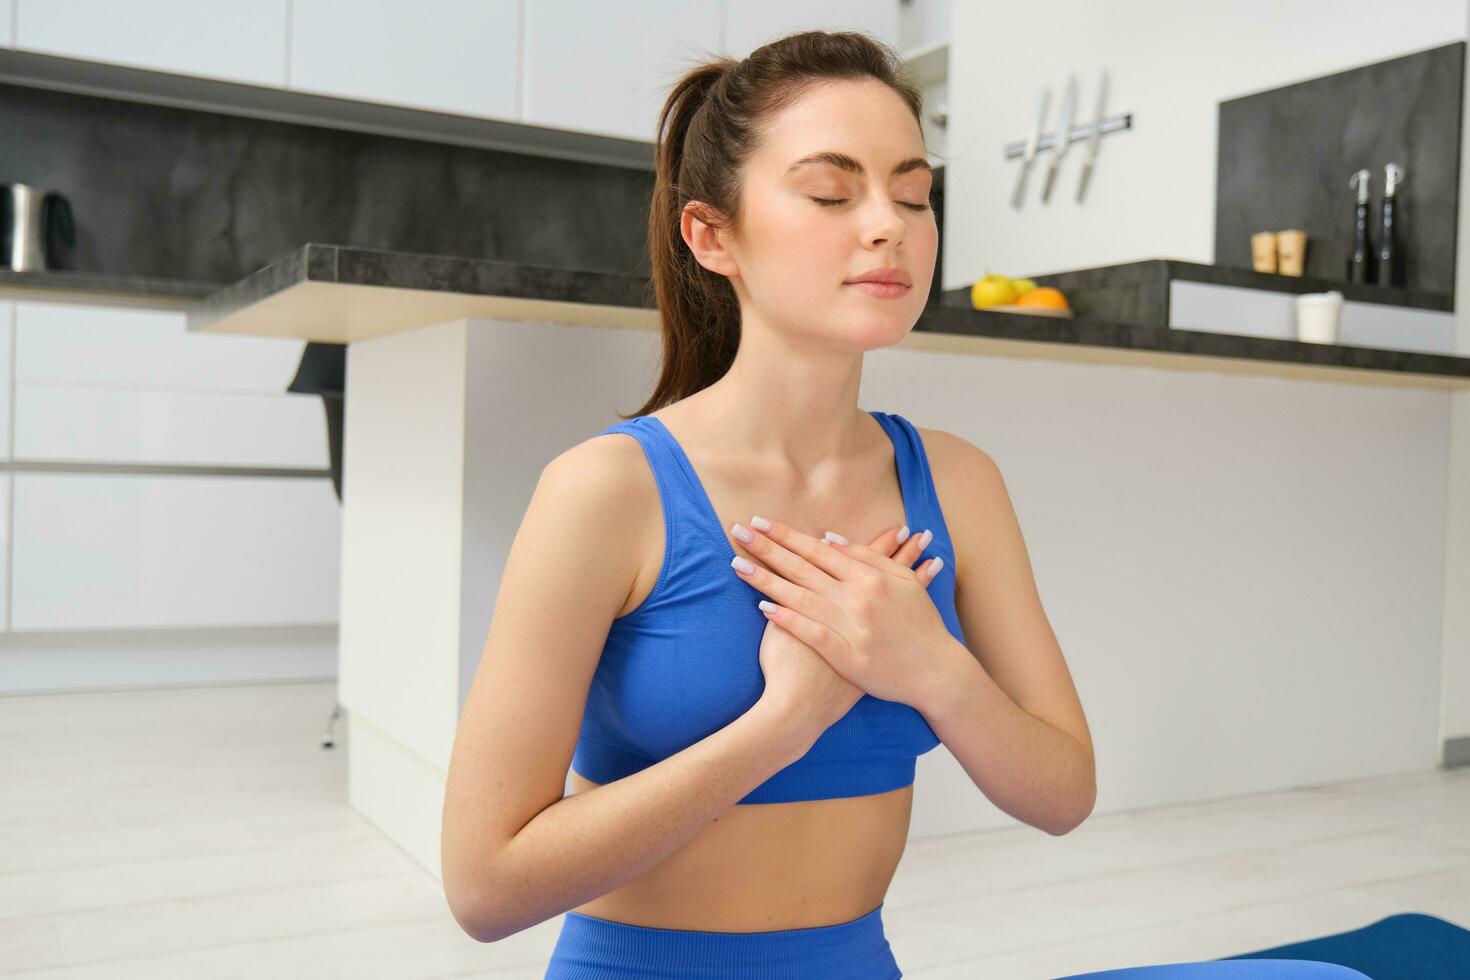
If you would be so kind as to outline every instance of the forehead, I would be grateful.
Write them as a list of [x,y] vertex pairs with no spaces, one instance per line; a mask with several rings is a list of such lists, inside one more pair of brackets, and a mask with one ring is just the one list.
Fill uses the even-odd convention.
[[795,177],[811,174],[843,172],[860,176],[876,174],[880,179],[911,172],[929,172],[921,129],[906,101],[895,91],[876,79],[830,81],[813,86],[769,118],[754,163],[774,177]]

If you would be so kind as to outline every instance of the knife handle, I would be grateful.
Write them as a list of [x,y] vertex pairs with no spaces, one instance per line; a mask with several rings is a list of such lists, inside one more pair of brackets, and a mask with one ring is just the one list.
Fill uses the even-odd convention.
[[1084,161],[1079,181],[1076,198],[1077,202],[1082,202],[1085,194],[1093,167],[1092,161],[1090,158]]
[[1046,203],[1049,199],[1056,175],[1059,168],[1059,158],[1054,158],[1048,168],[1043,185],[1041,200]]
[[1012,208],[1019,209],[1022,203],[1027,179],[1031,166],[1030,161],[1023,161],[1015,188],[1012,195],[1011,204]]

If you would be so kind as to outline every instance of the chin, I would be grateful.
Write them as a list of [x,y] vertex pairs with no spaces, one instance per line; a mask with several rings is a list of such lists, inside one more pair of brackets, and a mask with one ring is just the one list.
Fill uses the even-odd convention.
[[865,350],[872,350],[892,346],[902,341],[912,330],[918,318],[917,312],[895,310],[888,313],[876,313],[849,321],[844,327],[844,331],[855,346]]

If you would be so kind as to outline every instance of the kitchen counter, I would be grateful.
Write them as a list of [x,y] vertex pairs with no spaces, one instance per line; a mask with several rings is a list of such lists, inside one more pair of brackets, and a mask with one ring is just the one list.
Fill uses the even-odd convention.
[[[349,344],[464,316],[658,330],[658,320],[647,278],[605,272],[543,267],[497,261],[308,243],[265,268],[202,299],[187,312],[191,331],[283,337]],[[928,307],[901,346],[968,354],[1091,362],[1429,388],[1470,388],[1470,358],[1427,352],[1335,344],[1329,345],[1080,316],[1074,319],[968,309],[968,289],[946,291],[942,305]],[[1268,288],[1311,287],[1305,280],[1161,260],[1121,267],[1123,280],[1154,281],[1159,276],[1215,276],[1210,281],[1275,281]],[[1421,295],[1411,299],[1432,309],[1444,299]],[[1095,280],[1104,270],[1086,270]]]

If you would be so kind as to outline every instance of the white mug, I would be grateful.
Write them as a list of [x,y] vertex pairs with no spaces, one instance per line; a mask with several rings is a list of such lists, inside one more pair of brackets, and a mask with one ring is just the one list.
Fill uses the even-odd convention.
[[1296,296],[1296,319],[1297,337],[1298,341],[1331,344],[1337,342],[1344,295],[1339,291],[1334,290],[1323,293],[1303,294]]

